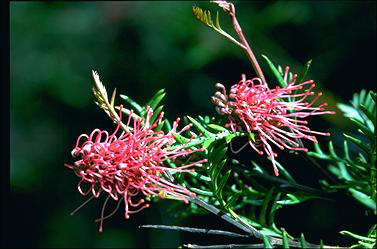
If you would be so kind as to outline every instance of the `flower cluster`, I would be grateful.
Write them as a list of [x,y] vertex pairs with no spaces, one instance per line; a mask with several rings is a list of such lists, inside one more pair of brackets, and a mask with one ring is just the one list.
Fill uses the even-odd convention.
[[243,73],[241,81],[231,87],[229,96],[228,97],[224,86],[218,83],[216,85],[222,92],[216,92],[211,101],[216,105],[217,112],[222,115],[227,114],[229,122],[225,125],[231,128],[233,132],[238,131],[245,131],[250,134],[249,139],[249,143],[252,148],[262,156],[263,151],[258,148],[262,147],[271,160],[274,168],[275,176],[279,175],[274,158],[278,156],[272,149],[271,144],[275,145],[282,150],[286,148],[290,150],[294,150],[307,152],[307,149],[300,145],[300,139],[307,139],[317,143],[315,135],[320,135],[329,136],[331,133],[324,132],[312,131],[306,126],[308,123],[304,118],[314,115],[327,114],[335,114],[335,111],[327,111],[322,108],[328,104],[326,102],[315,107],[313,105],[323,93],[319,92],[310,102],[306,101],[307,97],[316,94],[311,90],[316,86],[311,79],[296,85],[296,73],[289,82],[287,82],[289,67],[285,69],[284,79],[288,86],[282,88],[278,87],[271,89],[259,78],[254,78],[246,81],[246,77]]
[[[180,149],[180,146],[169,149],[175,142],[175,136],[190,128],[191,124],[186,126],[179,131],[177,129],[179,118],[174,122],[171,130],[166,134],[161,131],[153,131],[163,119],[163,111],[154,123],[150,125],[150,120],[153,115],[152,109],[147,107],[147,119],[133,117],[133,112],[129,115],[126,126],[130,130],[124,131],[117,137],[121,122],[122,106],[116,130],[110,136],[108,131],[96,129],[89,135],[83,134],[78,137],[76,145],[72,152],[72,156],[80,158],[72,165],[64,164],[74,170],[75,174],[81,178],[78,185],[79,192],[83,195],[92,194],[92,198],[98,198],[102,192],[107,192],[108,196],[104,204],[101,215],[99,232],[102,232],[103,214],[106,203],[110,197],[119,202],[123,199],[125,204],[125,219],[129,218],[129,215],[140,211],[145,208],[149,207],[141,196],[149,197],[153,196],[173,198],[188,202],[187,195],[195,195],[184,187],[174,184],[169,180],[170,172],[193,172],[192,166],[207,161],[204,159],[175,168],[165,167],[162,163],[168,160],[174,160],[178,157],[185,157],[195,152],[202,151],[202,149]],[[90,187],[87,191],[83,191],[81,183],[89,183]],[[130,123],[134,123],[131,129]]]

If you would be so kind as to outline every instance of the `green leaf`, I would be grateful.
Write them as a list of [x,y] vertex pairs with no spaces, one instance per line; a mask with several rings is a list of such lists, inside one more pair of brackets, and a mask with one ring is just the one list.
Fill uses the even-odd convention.
[[296,182],[292,176],[290,174],[279,162],[275,160],[275,163],[281,174],[282,175],[288,180],[292,182],[296,183]]
[[359,105],[360,110],[366,115],[369,120],[367,121],[370,121],[373,125],[373,126],[368,123],[370,122],[367,122],[369,129],[370,129],[374,131],[376,124],[376,113],[375,109],[374,112],[371,111],[367,109],[367,107],[361,104],[362,105]]
[[229,209],[227,208],[232,207],[241,196],[241,193],[237,193],[233,194],[229,200],[228,199],[226,206],[225,204],[225,209]]
[[353,188],[349,188],[348,190],[354,198],[358,200],[361,203],[367,207],[372,209],[372,210],[376,211],[376,202],[373,200],[367,195]]
[[187,117],[193,125],[193,126],[197,128],[199,132],[200,132],[206,137],[211,137],[215,135],[213,134],[204,128],[198,121],[193,118],[189,116],[187,116]]
[[314,146],[315,152],[310,151],[306,153],[310,156],[316,157],[322,159],[327,160],[331,160],[331,157],[323,152],[320,147],[319,144],[320,143],[314,143]]
[[211,175],[212,180],[215,185],[216,189],[215,190],[217,189],[217,178],[221,170],[225,164],[226,160],[225,158],[224,160],[223,160],[218,164],[213,166],[213,170]]
[[375,103],[376,103],[376,97],[377,93],[372,91],[369,91],[370,95]]
[[217,165],[224,157],[228,149],[226,145],[223,144],[221,145],[210,153],[209,158],[213,165]]
[[225,137],[225,138],[227,145],[235,136],[236,138],[236,134],[232,133],[226,136]]
[[[131,112],[129,109],[123,107],[122,110],[122,112],[128,116],[132,113]],[[134,111],[132,114],[132,118],[136,119],[140,119],[142,117],[138,116]],[[120,110],[120,107],[116,106],[115,109]]]
[[344,133],[343,134],[344,136],[352,142],[357,145],[366,152],[369,153],[369,147],[365,145],[365,143],[358,139],[353,137],[353,136],[348,135]]
[[115,88],[112,94],[111,101],[110,102],[110,106],[114,108],[114,105],[116,93],[116,88]]
[[210,138],[206,139],[202,144],[202,148],[204,149],[207,149],[212,143],[216,141],[214,138]]
[[338,160],[340,159],[335,152],[335,151],[332,141],[329,141],[329,146],[328,144],[330,154],[333,158]]
[[155,109],[160,102],[164,97],[166,95],[165,90],[166,89],[160,89],[149,101],[146,105],[151,107],[153,111],[154,109],[155,111]]
[[208,124],[208,128],[209,127],[217,131],[224,132],[224,131],[228,131],[227,129],[219,125],[215,124]]
[[189,140],[190,139],[186,138],[183,136],[177,133],[173,133],[175,137],[175,140],[180,144],[184,144],[188,142]]
[[160,122],[159,123],[155,130],[156,132],[160,132],[166,120],[163,120]]
[[288,239],[287,234],[284,228],[281,228],[282,232],[283,242],[283,247],[284,249],[288,249],[289,247]]
[[349,154],[349,152],[347,140],[344,140],[343,144],[344,152],[344,158],[349,161],[351,161]]
[[358,120],[354,118],[349,119],[359,128],[362,132],[363,133],[367,136],[369,137],[373,137],[374,134],[372,133],[375,131],[371,131],[368,127]]
[[231,170],[228,170],[221,179],[220,183],[218,185],[218,189],[216,191],[216,195],[221,195],[219,196],[223,195],[221,194],[223,187],[224,189],[225,184],[229,177],[231,173]]
[[197,194],[211,197],[212,195],[213,197],[213,193],[209,191],[202,190],[197,188],[189,188],[189,190]]
[[160,113],[164,106],[162,104],[161,106],[157,107],[154,112],[153,115],[150,120],[150,124],[154,124],[153,123],[158,117]]
[[299,73],[297,77],[296,82],[299,83],[303,82],[304,79],[310,67],[312,60],[310,60],[307,62],[306,63]]
[[264,248],[273,248],[271,245],[269,240],[267,236],[263,235],[263,238]]
[[278,200],[280,199],[281,193],[279,192],[275,197],[273,204],[271,208],[270,214],[269,217],[269,223],[268,221],[269,226],[273,226],[272,225],[274,222],[275,215],[277,210],[278,209],[282,206],[278,204]]
[[263,55],[262,56],[267,62],[269,66],[279,83],[282,88],[283,86],[283,88],[287,86],[287,84],[284,80],[282,76],[279,72],[277,68],[274,65],[268,58],[267,56]]
[[248,134],[248,135],[251,140],[255,143],[256,142],[255,137],[255,133],[251,132]]
[[131,105],[135,110],[136,111],[141,115],[142,115],[143,109],[137,102],[128,97],[129,96],[123,95],[121,93],[120,97]]
[[204,181],[210,182],[211,180],[211,178],[200,174],[196,172],[189,172],[190,175],[194,176],[194,177]]
[[302,248],[307,248],[307,246],[305,238],[303,233],[301,233],[300,239],[300,243]]
[[219,17],[219,13],[217,10],[216,17],[216,27],[218,30],[222,30],[220,26]]
[[369,238],[364,236],[358,235],[348,231],[343,230],[343,231],[338,232],[343,235],[351,237],[359,240],[373,242],[375,241],[375,239]]
[[259,217],[259,222],[263,225],[267,224],[266,223],[266,214],[267,208],[269,203],[272,198],[272,195],[274,191],[274,187],[272,187],[269,191],[264,199],[261,211]]
[[172,128],[170,122],[169,123],[168,119],[165,118],[164,120],[165,122],[164,123],[165,127],[164,125],[166,133],[169,133],[167,132],[171,131]]

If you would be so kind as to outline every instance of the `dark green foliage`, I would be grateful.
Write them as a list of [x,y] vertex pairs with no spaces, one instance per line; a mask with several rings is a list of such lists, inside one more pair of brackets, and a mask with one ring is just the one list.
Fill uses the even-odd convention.
[[[359,94],[355,93],[350,105],[342,104],[338,104],[339,108],[350,121],[358,132],[358,135],[354,134],[343,134],[346,139],[343,144],[343,157],[336,153],[332,142],[330,141],[328,145],[329,154],[324,153],[318,144],[315,144],[315,152],[308,152],[310,156],[329,161],[328,170],[339,179],[339,184],[331,184],[324,180],[321,181],[324,189],[328,191],[336,191],[339,189],[344,189],[355,199],[376,214],[376,116],[376,93],[372,91],[367,92],[363,89]],[[351,232],[345,231],[339,233],[350,236],[360,241],[351,247],[371,248],[376,245],[375,230],[375,224],[366,237],[356,235]],[[357,155],[350,155],[347,141],[349,141],[358,147]]]

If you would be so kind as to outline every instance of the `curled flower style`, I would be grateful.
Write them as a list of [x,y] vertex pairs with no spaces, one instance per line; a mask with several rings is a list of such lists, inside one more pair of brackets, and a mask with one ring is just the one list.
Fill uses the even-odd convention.
[[[315,135],[320,135],[329,136],[331,133],[314,131],[307,127],[308,122],[304,118],[315,115],[328,114],[335,114],[335,111],[326,111],[323,107],[328,106],[326,102],[315,107],[314,104],[322,94],[320,91],[310,102],[306,101],[307,97],[316,94],[312,91],[315,86],[312,79],[296,85],[297,74],[293,75],[291,81],[283,88],[277,87],[274,89],[269,89],[265,83],[259,78],[254,78],[250,80],[246,80],[246,75],[242,74],[242,79],[236,84],[231,87],[229,96],[227,96],[225,87],[218,82],[215,86],[221,90],[212,97],[212,101],[216,106],[217,112],[222,115],[227,114],[229,122],[225,126],[231,128],[233,132],[238,131],[245,131],[250,134],[248,143],[255,151],[261,155],[263,154],[262,148],[271,160],[273,165],[275,175],[278,176],[278,170],[274,159],[278,156],[273,150],[271,145],[273,144],[282,150],[285,149],[308,152],[308,150],[299,144],[299,139],[307,139],[317,143]],[[286,67],[283,79],[287,82],[289,67]]]
[[[185,126],[179,132],[177,129],[179,118],[174,122],[171,130],[166,134],[161,131],[153,131],[162,122],[163,116],[163,111],[154,123],[150,125],[150,120],[153,115],[152,109],[148,107],[146,119],[133,117],[133,110],[129,115],[126,125],[128,129],[117,136],[121,123],[122,105],[117,127],[111,136],[107,131],[96,129],[92,131],[90,135],[83,134],[78,137],[76,145],[72,152],[72,156],[80,158],[72,165],[64,164],[73,170],[81,179],[78,185],[78,191],[83,195],[92,194],[90,199],[99,197],[103,191],[109,195],[103,205],[101,214],[99,231],[102,231],[103,220],[111,216],[118,208],[123,199],[125,206],[124,216],[127,220],[130,214],[136,213],[150,206],[142,199],[143,194],[147,199],[152,196],[182,200],[187,203],[187,195],[195,195],[185,188],[175,184],[168,180],[169,173],[180,172],[194,172],[193,166],[207,161],[204,159],[174,168],[163,166],[164,161],[173,160],[179,157],[184,157],[203,149],[182,149],[175,147],[175,149],[168,148],[175,143],[175,136],[190,128],[191,124]],[[110,197],[114,200],[119,202],[116,210],[104,218],[104,211],[106,204]],[[87,183],[91,186],[86,192],[81,187],[82,183]],[[131,129],[130,123],[134,123]]]

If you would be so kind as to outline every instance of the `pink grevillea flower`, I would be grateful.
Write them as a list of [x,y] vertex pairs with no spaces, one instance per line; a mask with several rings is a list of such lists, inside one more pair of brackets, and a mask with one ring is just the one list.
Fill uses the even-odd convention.
[[[179,118],[174,122],[171,130],[167,133],[154,131],[163,118],[163,111],[154,123],[150,124],[153,112],[148,106],[146,119],[138,118],[133,118],[133,111],[129,116],[126,125],[130,130],[123,131],[117,136],[120,126],[120,119],[116,130],[110,136],[107,131],[96,129],[89,135],[83,134],[78,137],[76,145],[72,152],[72,156],[80,158],[72,165],[64,164],[74,170],[75,174],[81,178],[78,185],[79,192],[83,195],[92,194],[90,199],[99,197],[101,193],[107,193],[108,197],[104,202],[101,214],[99,231],[101,232],[103,220],[115,213],[123,199],[125,205],[124,214],[127,220],[130,214],[136,213],[149,206],[142,197],[157,196],[163,198],[172,198],[188,202],[187,196],[194,195],[187,189],[173,183],[166,177],[168,173],[194,171],[193,166],[206,161],[205,159],[174,168],[167,167],[162,164],[168,160],[173,161],[179,157],[185,157],[203,149],[180,149],[181,146],[169,149],[175,142],[175,136],[190,128],[191,124],[184,127],[178,132],[177,129]],[[106,204],[110,197],[114,200],[119,202],[117,208],[109,215],[104,218],[104,211]],[[82,188],[82,183],[88,183],[90,187],[85,192]],[[134,127],[129,127],[132,122]]]
[[[307,97],[315,94],[312,90],[315,86],[312,80],[296,84],[297,74],[293,75],[291,81],[287,82],[289,66],[287,67],[284,75],[284,79],[287,84],[284,88],[278,87],[271,89],[259,78],[254,78],[246,81],[246,77],[243,73],[241,81],[231,87],[229,96],[228,97],[224,86],[218,83],[215,86],[222,91],[217,93],[211,98],[216,107],[217,112],[223,115],[227,113],[229,122],[225,127],[230,127],[233,132],[238,131],[245,131],[250,134],[248,142],[253,149],[261,155],[263,154],[262,148],[271,160],[274,168],[275,175],[278,176],[278,170],[274,159],[278,155],[273,151],[272,144],[283,150],[285,148],[291,150],[302,151],[307,152],[308,150],[300,145],[298,139],[307,139],[317,143],[315,135],[320,135],[329,136],[331,133],[325,132],[312,131],[307,125],[308,123],[304,118],[315,115],[328,114],[335,114],[335,111],[326,111],[323,107],[328,106],[326,102],[315,107],[314,104],[322,94],[320,91],[309,103]],[[293,101],[289,101],[290,97]]]

